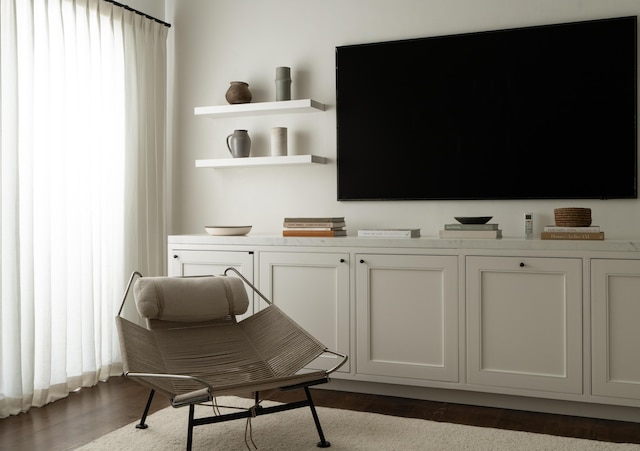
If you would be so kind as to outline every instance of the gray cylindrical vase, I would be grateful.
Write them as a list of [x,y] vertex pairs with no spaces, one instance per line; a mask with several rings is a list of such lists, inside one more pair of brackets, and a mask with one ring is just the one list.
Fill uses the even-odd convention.
[[291,84],[290,67],[276,67],[276,77],[275,81],[276,85],[276,101],[282,101],[291,100]]

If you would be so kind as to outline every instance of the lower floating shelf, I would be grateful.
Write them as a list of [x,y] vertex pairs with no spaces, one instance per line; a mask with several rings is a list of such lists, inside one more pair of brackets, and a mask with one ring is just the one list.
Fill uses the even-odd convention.
[[270,166],[304,165],[319,164],[326,164],[327,158],[313,155],[293,155],[291,156],[250,157],[244,158],[232,158],[218,159],[196,160],[195,165],[202,168],[230,168],[247,167]]

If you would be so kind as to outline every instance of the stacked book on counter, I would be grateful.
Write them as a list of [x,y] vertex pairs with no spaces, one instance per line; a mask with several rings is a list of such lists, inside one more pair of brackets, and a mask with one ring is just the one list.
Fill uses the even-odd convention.
[[290,237],[330,237],[347,236],[345,217],[285,217],[283,225],[283,236]]
[[555,208],[554,213],[555,225],[551,225],[545,226],[541,235],[541,240],[604,240],[604,232],[600,230],[600,227],[592,225],[592,213],[590,208],[572,207],[567,208]]
[[419,228],[382,228],[378,229],[358,229],[358,237],[367,237],[390,238],[416,238],[421,236]]
[[440,238],[463,239],[498,239],[502,238],[502,231],[497,223],[472,224],[452,223],[444,225],[444,230],[440,230],[439,234]]
[[560,226],[545,226],[541,235],[542,240],[605,240],[604,231],[601,231],[599,226],[586,226],[582,227]]

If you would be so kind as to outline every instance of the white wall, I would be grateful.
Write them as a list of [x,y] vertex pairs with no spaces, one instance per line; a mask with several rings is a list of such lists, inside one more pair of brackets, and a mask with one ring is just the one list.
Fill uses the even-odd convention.
[[[204,233],[203,225],[254,225],[253,233],[281,233],[283,216],[345,216],[351,233],[362,227],[421,227],[423,235],[436,235],[445,222],[453,222],[453,216],[492,215],[502,226],[505,236],[524,236],[523,215],[526,210],[534,212],[535,233],[539,233],[543,225],[553,223],[553,208],[575,206],[592,208],[594,223],[604,228],[608,239],[640,239],[640,200],[580,201],[484,201],[336,202],[335,46],[350,44],[640,14],[640,2],[633,0],[271,0],[166,0],[166,20],[173,25],[171,31],[170,107],[173,196],[171,234]],[[255,102],[275,100],[275,66],[292,67],[292,98],[312,98],[327,105],[327,111],[313,114],[216,119],[193,116],[195,106],[226,104],[224,96],[230,80],[248,81]],[[253,141],[252,154],[267,155],[269,151],[269,129],[275,126],[289,127],[289,153],[314,154],[329,158],[330,163],[323,166],[266,168],[210,169],[195,168],[195,159],[229,158],[225,143],[226,135],[238,128],[248,129]],[[419,81],[408,80],[412,89],[420,89]],[[400,157],[390,152],[389,158]]]

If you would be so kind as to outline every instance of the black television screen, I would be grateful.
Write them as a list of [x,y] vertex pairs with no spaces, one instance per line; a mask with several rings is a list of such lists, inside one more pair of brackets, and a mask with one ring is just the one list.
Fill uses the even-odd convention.
[[637,20],[636,16],[366,44],[336,47],[337,185],[338,200],[559,199],[592,199],[637,198]]

